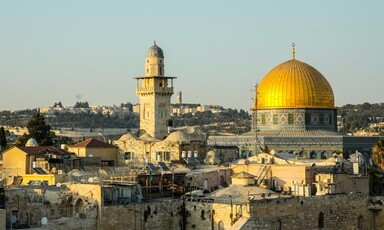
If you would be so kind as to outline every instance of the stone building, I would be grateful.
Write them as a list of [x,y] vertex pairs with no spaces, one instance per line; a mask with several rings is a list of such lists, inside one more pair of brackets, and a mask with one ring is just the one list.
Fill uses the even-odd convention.
[[107,143],[93,138],[91,138],[86,140],[70,146],[68,146],[68,151],[71,152],[75,153],[77,157],[84,158],[90,158],[99,159],[99,165],[102,166],[112,166],[117,165],[118,150],[116,146]]
[[167,135],[168,132],[167,127],[170,117],[170,99],[174,92],[173,81],[176,77],[165,76],[164,61],[164,57],[163,50],[155,44],[149,48],[146,59],[145,70],[145,75],[141,77],[136,77],[136,93],[140,100],[140,129],[144,131],[151,136],[157,139],[164,139]]
[[38,146],[36,141],[32,138],[27,142],[26,146],[15,146],[3,152],[2,155],[3,162],[2,177],[5,181],[6,184],[11,184],[14,180],[15,177],[22,177],[21,184],[27,184],[32,181],[38,181],[49,185],[53,185],[64,180],[64,176],[63,173],[72,169],[75,161],[77,160],[75,155],[63,149],[57,148],[53,146]]
[[[192,134],[188,134],[183,131],[178,131],[171,133],[163,140],[156,139],[147,134],[137,137],[134,134],[130,133],[124,135],[114,142],[119,148],[124,158],[124,164],[150,162],[154,163],[159,162],[164,162],[168,163],[173,162],[183,162],[194,156],[204,156],[205,152],[205,143],[201,136]],[[187,156],[189,152],[190,157]]]

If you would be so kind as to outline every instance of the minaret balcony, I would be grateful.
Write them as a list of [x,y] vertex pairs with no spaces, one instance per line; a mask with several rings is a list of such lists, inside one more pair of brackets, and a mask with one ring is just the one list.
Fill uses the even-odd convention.
[[159,94],[173,94],[174,90],[174,87],[140,87],[136,88],[136,93],[139,94],[150,94],[154,93]]

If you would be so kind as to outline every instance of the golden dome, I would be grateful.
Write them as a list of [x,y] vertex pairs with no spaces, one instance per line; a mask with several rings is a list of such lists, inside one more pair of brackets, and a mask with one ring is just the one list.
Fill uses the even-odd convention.
[[257,109],[292,108],[334,108],[334,97],[332,89],[325,77],[317,70],[311,66],[298,60],[293,59],[285,62],[272,69],[263,79],[260,83],[257,90]]

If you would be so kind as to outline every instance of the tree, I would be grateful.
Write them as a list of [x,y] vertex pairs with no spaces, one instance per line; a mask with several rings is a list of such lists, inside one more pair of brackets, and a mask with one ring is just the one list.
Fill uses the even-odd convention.
[[45,117],[39,112],[41,111],[37,111],[32,117],[30,121],[27,124],[28,134],[23,135],[18,141],[18,145],[25,145],[26,141],[30,138],[34,138],[40,146],[49,146],[53,145],[53,139],[55,138],[55,134],[51,131],[51,129],[50,125],[46,124]]
[[3,150],[6,146],[7,145],[6,134],[4,127],[1,127],[0,130],[0,145]]
[[379,141],[375,143],[372,147],[372,158],[373,162],[379,166],[383,171],[384,167],[384,139],[380,139]]

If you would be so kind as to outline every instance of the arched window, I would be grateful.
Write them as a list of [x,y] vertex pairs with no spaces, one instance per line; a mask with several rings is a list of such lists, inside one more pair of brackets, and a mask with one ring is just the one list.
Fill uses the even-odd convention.
[[277,228],[275,229],[282,230],[282,222],[280,218],[277,222]]
[[319,213],[318,222],[318,227],[320,228],[324,228],[324,213],[322,212]]
[[223,221],[219,221],[218,226],[218,230],[224,230],[224,225]]
[[363,225],[363,217],[360,215],[358,218],[358,225],[357,225],[359,230],[362,230],[364,226]]

